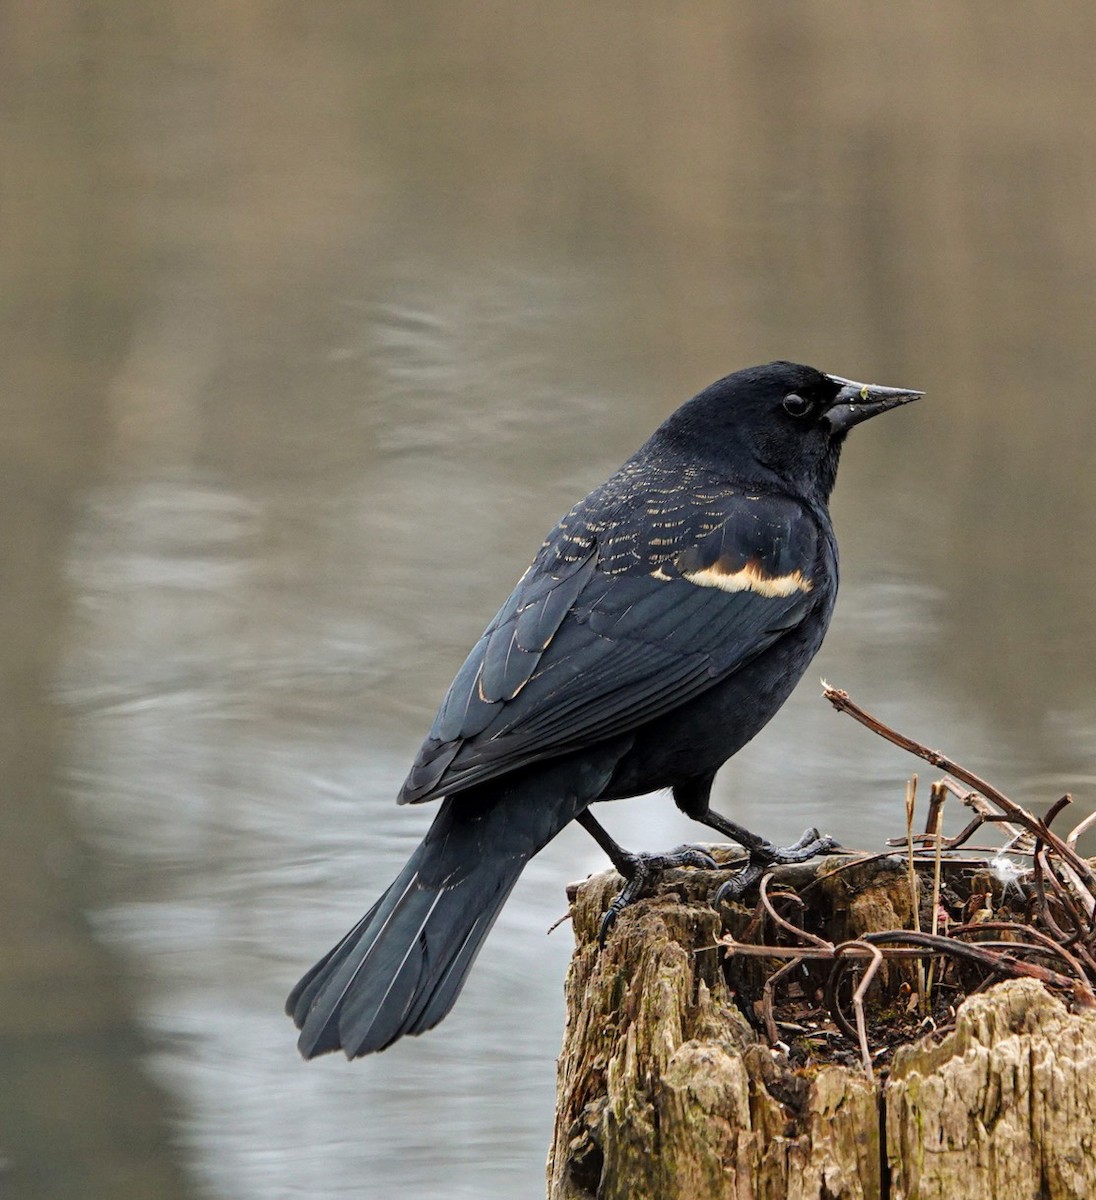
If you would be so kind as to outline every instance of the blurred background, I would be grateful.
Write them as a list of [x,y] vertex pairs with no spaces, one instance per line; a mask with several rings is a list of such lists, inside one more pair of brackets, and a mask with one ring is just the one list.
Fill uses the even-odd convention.
[[[205,0],[6,0],[0,7],[0,321],[0,672],[0,1195],[23,1198],[536,1197],[542,1194],[570,932],[545,930],[565,910],[564,884],[606,864],[589,837],[569,829],[529,867],[447,1024],[367,1062],[300,1062],[282,1005],[288,987],[371,903],[425,831],[431,811],[396,809],[392,799],[451,675],[558,515],[622,461],[676,404],[727,370],[779,357],[930,395],[917,406],[855,431],[833,505],[843,556],[842,598],[817,664],[776,722],[721,774],[719,803],[777,841],[814,822],[855,846],[901,831],[905,777],[919,765],[832,712],[818,695],[821,674],[912,735],[943,748],[1039,811],[1067,789],[1091,812],[1094,773],[1096,317],[1096,7],[1090,4],[626,3],[531,5],[437,0],[310,4]],[[662,849],[696,833],[662,796],[604,811],[609,830],[633,848]]]

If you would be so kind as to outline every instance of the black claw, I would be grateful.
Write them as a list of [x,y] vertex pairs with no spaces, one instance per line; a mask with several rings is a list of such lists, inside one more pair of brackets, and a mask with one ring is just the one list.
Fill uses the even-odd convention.
[[759,881],[766,867],[753,862],[748,862],[739,872],[718,888],[713,899],[713,906],[718,909],[721,904],[732,902],[739,899],[749,888]]
[[608,907],[599,926],[598,943],[600,949],[604,949],[609,933],[614,925],[621,911],[636,899],[635,895],[629,893],[633,891],[630,884],[626,884],[625,888],[621,890]]
[[805,831],[797,841],[788,847],[778,848],[767,842],[761,842],[751,850],[749,861],[738,873],[718,888],[713,899],[713,903],[717,910],[721,903],[738,899],[757,883],[771,866],[805,861],[818,855],[830,853],[839,848],[838,842],[829,835],[821,835],[816,827]]
[[623,870],[617,864],[617,869],[626,879],[625,885],[606,909],[599,927],[598,938],[599,947],[603,948],[611,929],[620,913],[631,904],[651,892],[659,877],[667,870],[679,867],[689,866],[705,869],[716,869],[718,865],[710,855],[696,847],[682,846],[667,854],[640,854],[629,855]]
[[696,847],[684,845],[665,855],[655,856],[657,863],[655,870],[659,872],[678,867],[692,866],[701,869],[717,869],[718,865],[716,861],[712,856]]

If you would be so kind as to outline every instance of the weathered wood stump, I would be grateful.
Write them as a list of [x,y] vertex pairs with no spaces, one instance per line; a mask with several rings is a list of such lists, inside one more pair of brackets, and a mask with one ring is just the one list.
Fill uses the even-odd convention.
[[[568,1018],[558,1070],[557,1118],[548,1166],[549,1200],[788,1200],[966,1200],[1078,1200],[1096,1196],[1096,1018],[1090,1010],[1073,1013],[1035,979],[1010,979],[962,1002],[950,1033],[898,1047],[885,1080],[866,1074],[854,1045],[845,1056],[852,1065],[808,1063],[770,1045],[742,1010],[746,976],[729,971],[720,938],[724,924],[707,902],[722,877],[714,872],[680,871],[667,878],[659,894],[624,911],[603,950],[596,943],[601,914],[621,882],[611,871],[574,888],[572,911],[576,947],[566,987]],[[812,927],[835,942],[880,928],[905,928],[913,907],[900,864],[885,860],[821,881],[811,889]],[[895,959],[878,992],[894,996],[915,966]],[[735,959],[735,970],[772,973],[773,963]],[[802,882],[804,871],[828,873],[830,865],[813,865],[778,870]]]

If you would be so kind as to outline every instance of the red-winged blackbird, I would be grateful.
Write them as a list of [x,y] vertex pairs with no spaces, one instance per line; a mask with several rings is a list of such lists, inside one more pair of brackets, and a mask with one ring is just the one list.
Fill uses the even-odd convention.
[[838,583],[837,548],[827,505],[845,435],[854,424],[919,397],[918,392],[857,384],[801,365],[778,362],[729,374],[680,407],[623,466],[561,519],[456,676],[398,798],[401,803],[444,799],[433,825],[396,880],[360,922],[299,982],[287,1001],[305,1058],[340,1048],[351,1058],[383,1049],[402,1036],[428,1030],[448,1013],[488,932],[526,862],[573,819],[592,832],[628,882],[605,924],[668,863],[713,864],[700,850],[662,856],[630,854],[614,843],[588,810],[591,804],[670,788],[680,810],[748,848],[751,859],[733,890],[740,891],[770,862],[801,860],[835,844],[810,829],[795,846],[780,850],[709,809],[709,793],[717,769],[765,725],[784,702],[818,649],[830,620]]

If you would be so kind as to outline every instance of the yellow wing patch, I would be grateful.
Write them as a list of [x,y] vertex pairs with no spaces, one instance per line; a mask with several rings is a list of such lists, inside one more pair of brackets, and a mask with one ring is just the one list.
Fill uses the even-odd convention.
[[799,569],[789,574],[775,576],[766,574],[755,562],[747,562],[745,566],[736,571],[726,571],[718,564],[693,572],[683,572],[681,577],[698,586],[719,588],[729,592],[751,591],[768,597],[786,597],[798,592],[806,593],[812,591],[812,583]]

